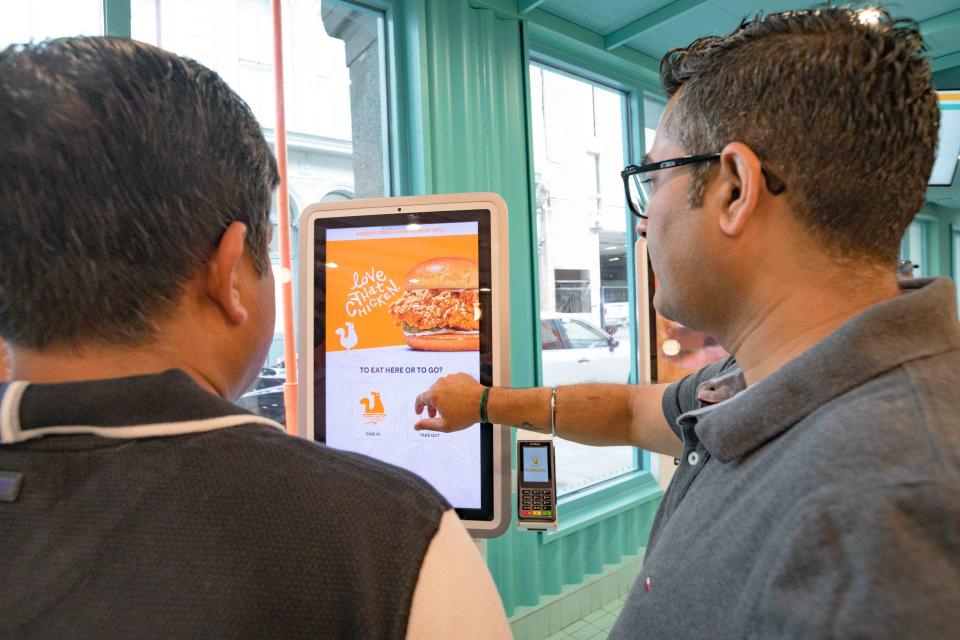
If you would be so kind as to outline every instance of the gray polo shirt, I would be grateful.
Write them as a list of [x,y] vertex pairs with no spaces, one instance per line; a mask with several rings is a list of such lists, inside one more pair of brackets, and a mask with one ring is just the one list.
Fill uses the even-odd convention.
[[783,637],[960,638],[960,338],[954,284],[946,279],[909,282],[904,295],[866,310],[769,377],[747,389],[733,359],[716,363],[670,387],[664,397],[665,416],[684,444],[680,466],[665,495],[652,530],[644,565],[611,638],[778,638]]

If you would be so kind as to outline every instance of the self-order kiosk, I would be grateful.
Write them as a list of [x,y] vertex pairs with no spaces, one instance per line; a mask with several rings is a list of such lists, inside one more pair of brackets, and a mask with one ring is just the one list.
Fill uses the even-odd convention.
[[507,211],[504,201],[495,193],[466,194],[331,202],[311,205],[302,213],[300,227],[300,435],[335,448],[362,453],[412,471],[430,482],[453,506],[474,537],[492,537],[502,534],[510,523],[510,428],[484,423],[451,434],[414,430],[416,397],[441,376],[464,371],[486,385],[509,386],[509,327]]

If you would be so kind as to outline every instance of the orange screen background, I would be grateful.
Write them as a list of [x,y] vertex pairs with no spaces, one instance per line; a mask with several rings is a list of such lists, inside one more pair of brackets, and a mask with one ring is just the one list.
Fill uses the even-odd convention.
[[[478,235],[455,235],[449,236],[327,241],[327,262],[337,264],[336,268],[326,268],[326,348],[327,352],[344,350],[335,330],[345,327],[345,322],[352,322],[358,339],[354,349],[363,349],[404,345],[401,329],[388,311],[389,305],[403,294],[406,273],[414,266],[429,259],[440,257],[462,257],[478,260]],[[356,277],[361,281],[371,271],[382,271],[385,278],[384,290],[393,283],[398,290],[395,294],[382,295],[385,305],[369,307],[369,312],[364,315],[357,313],[351,317],[347,312]],[[353,302],[349,306],[356,312],[359,303]]]

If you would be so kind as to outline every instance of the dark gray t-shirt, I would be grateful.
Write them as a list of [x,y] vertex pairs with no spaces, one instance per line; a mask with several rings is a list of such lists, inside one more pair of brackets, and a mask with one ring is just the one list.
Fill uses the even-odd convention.
[[[155,375],[54,385],[0,384],[0,469],[23,474],[16,501],[0,503],[0,638],[404,638],[423,559],[449,504],[425,482],[412,474],[361,455],[332,450],[254,422],[257,418],[200,388],[181,370]],[[151,438],[149,434],[180,429],[188,433]],[[52,435],[66,426],[80,435]],[[131,428],[143,430],[144,437],[129,437]],[[17,441],[44,433],[46,438]]]
[[957,638],[960,628],[960,336],[952,281],[913,281],[907,294],[866,310],[767,379],[745,389],[734,360],[721,361],[670,387],[663,400],[666,418],[685,444],[681,464],[663,500],[651,534],[644,565],[611,638],[775,638],[786,637]]

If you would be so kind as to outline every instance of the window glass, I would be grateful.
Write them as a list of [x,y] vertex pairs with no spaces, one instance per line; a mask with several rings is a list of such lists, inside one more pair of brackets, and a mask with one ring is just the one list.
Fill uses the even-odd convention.
[[103,0],[20,0],[0,3],[2,14],[0,21],[0,50],[11,44],[37,42],[50,38],[85,35],[103,35],[104,28],[103,9]]
[[926,277],[929,273],[929,265],[927,264],[926,245],[927,223],[921,220],[915,220],[908,227],[903,237],[901,244],[901,259],[910,261],[914,266],[913,275],[916,277]]
[[[387,136],[384,18],[383,13],[337,0],[286,0],[283,4],[285,107],[286,111],[293,290],[297,308],[298,219],[301,209],[314,202],[389,195]],[[271,147],[275,145],[276,114],[272,0],[131,0],[131,36],[195,59],[214,70],[245,100],[257,118]],[[274,339],[260,378],[239,404],[283,422],[282,384],[285,376],[282,330],[281,283],[277,206],[276,197],[271,215],[274,233],[270,249],[277,284],[277,320]]]
[[575,349],[588,348],[608,347],[610,343],[609,335],[606,336],[599,331],[590,327],[582,321],[565,319],[561,321],[571,347]]
[[644,96],[644,130],[645,152],[649,152],[653,144],[656,131],[660,119],[665,108],[666,102],[662,97],[647,93]]
[[554,273],[555,291],[555,310],[560,312],[573,313],[590,313],[592,307],[591,300],[590,272],[588,270],[556,269]]
[[559,329],[556,325],[556,321],[552,320],[541,320],[542,350],[564,349],[564,345]]
[[[619,174],[626,161],[624,142],[627,131],[624,93],[539,64],[530,66],[541,314],[551,322],[549,331],[543,323],[542,361],[543,383],[548,386],[588,382],[629,382],[636,330],[630,323],[627,263],[633,242]],[[631,447],[591,447],[556,439],[558,492],[565,495],[635,469],[636,451]]]

